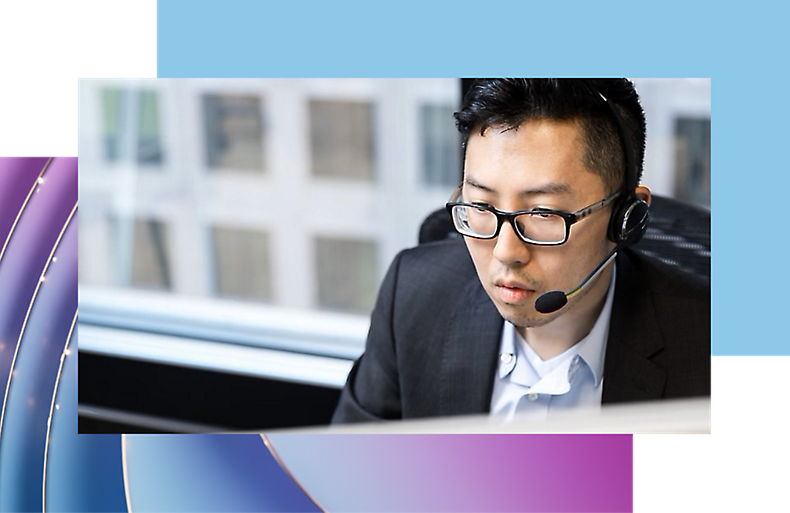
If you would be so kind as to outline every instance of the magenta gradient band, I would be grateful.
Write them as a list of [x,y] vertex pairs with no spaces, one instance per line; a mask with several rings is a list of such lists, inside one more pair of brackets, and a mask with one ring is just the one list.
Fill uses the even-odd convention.
[[268,438],[289,470],[305,489],[328,511],[381,512],[473,512],[486,511],[553,512],[632,511],[632,435],[308,435],[269,434]]

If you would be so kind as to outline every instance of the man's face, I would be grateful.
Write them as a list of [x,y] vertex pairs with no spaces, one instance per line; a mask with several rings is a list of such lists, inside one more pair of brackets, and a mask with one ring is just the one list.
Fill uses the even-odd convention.
[[[584,146],[581,127],[573,121],[534,120],[525,122],[517,129],[505,130],[497,125],[487,129],[483,137],[476,130],[469,136],[465,161],[465,179],[462,196],[464,202],[486,202],[501,210],[512,211],[541,207],[573,212],[602,199],[611,192],[606,190],[602,179],[584,166],[582,160]],[[551,290],[568,291],[577,286],[596,266],[614,246],[606,238],[610,208],[605,208],[573,225],[567,243],[557,246],[539,246],[526,244],[517,237],[509,223],[504,223],[498,237],[492,240],[464,238],[482,284],[503,317],[521,328],[541,326],[568,312],[591,311],[602,301],[608,286],[609,269],[587,288],[570,299],[567,306],[552,314],[541,314],[535,310],[535,301],[541,294]]]

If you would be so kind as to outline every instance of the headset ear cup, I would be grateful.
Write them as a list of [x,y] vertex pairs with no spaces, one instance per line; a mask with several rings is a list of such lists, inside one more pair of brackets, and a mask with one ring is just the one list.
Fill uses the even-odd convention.
[[627,240],[629,246],[640,241],[646,230],[649,218],[649,211],[648,204],[644,201],[634,196],[630,196],[616,205],[611,216],[607,236],[612,242],[619,243]]
[[629,245],[633,245],[639,242],[646,232],[649,220],[649,208],[646,202],[638,198],[634,200],[634,205],[629,214],[626,222],[627,230],[626,236]]
[[624,213],[626,212],[627,208],[626,208],[630,203],[630,198],[620,199],[613,205],[607,232],[607,236],[609,240],[615,243],[619,243],[622,242],[622,229]]

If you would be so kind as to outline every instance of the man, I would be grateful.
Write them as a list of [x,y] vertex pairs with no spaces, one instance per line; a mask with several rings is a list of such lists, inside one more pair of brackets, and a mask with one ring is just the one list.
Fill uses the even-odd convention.
[[353,422],[463,414],[486,413],[503,417],[546,417],[552,411],[611,403],[710,395],[710,286],[626,248],[639,240],[646,226],[650,192],[638,184],[643,160],[645,132],[644,114],[632,83],[623,79],[597,80],[503,79],[475,81],[455,119],[464,139],[464,180],[447,205],[456,229],[466,244],[452,240],[424,245],[398,254],[383,283],[373,315],[365,353],[353,366],[332,422]]

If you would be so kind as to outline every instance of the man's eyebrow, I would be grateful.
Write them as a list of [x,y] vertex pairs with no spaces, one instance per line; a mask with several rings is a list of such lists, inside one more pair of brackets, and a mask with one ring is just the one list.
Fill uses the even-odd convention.
[[473,178],[466,177],[464,180],[464,184],[489,193],[496,194],[498,193],[496,191],[478,182]]
[[[519,191],[518,195],[521,196],[548,195],[553,195],[566,194],[571,192],[571,187],[569,184],[562,182],[552,182],[533,188]],[[494,194],[498,194],[498,191],[478,182],[473,178],[467,178],[464,181],[465,184],[488,193]]]

